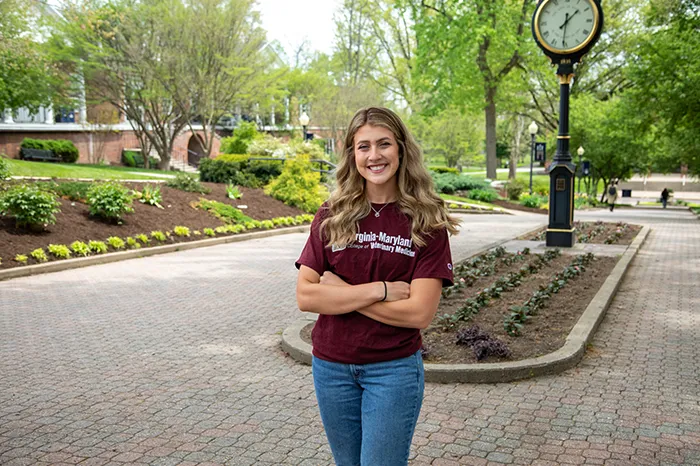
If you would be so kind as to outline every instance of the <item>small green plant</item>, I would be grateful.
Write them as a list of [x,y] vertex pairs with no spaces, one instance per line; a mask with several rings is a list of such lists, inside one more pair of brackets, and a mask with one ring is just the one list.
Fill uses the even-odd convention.
[[87,201],[90,208],[90,215],[107,219],[116,220],[120,219],[123,214],[133,212],[132,203],[132,197],[129,189],[117,182],[107,182],[92,185],[87,194]]
[[212,201],[202,198],[198,202],[193,204],[193,207],[207,211],[225,223],[231,224],[240,223],[244,223],[253,220],[250,218],[243,214],[242,211],[230,205],[216,201]]
[[214,229],[215,233],[221,234],[225,234],[228,233],[228,226],[219,226]]
[[166,236],[163,232],[159,231],[151,231],[150,236],[154,239],[161,242],[165,242],[166,240]]
[[52,183],[46,188],[47,191],[51,191],[63,198],[74,201],[84,202],[87,198],[87,194],[92,184],[87,182],[80,182],[66,181],[68,182]]
[[71,255],[71,251],[67,246],[63,245],[59,245],[49,244],[48,249],[49,253],[55,257],[59,259],[68,259]]
[[261,222],[261,228],[264,229],[273,229],[275,225],[274,224],[272,221],[268,220],[265,220]]
[[510,182],[506,185],[506,190],[508,198],[513,201],[518,201],[521,195],[525,189],[525,183],[517,179]]
[[73,241],[75,242],[71,243],[70,248],[75,254],[82,256],[88,256],[90,253],[90,249],[89,245],[81,241]]
[[173,229],[174,234],[180,237],[189,237],[190,235],[190,230],[188,227],[184,226],[175,226]]
[[46,254],[42,248],[37,248],[30,253],[30,256],[39,262],[47,262],[48,258]]
[[133,249],[137,249],[141,248],[141,244],[136,241],[133,237],[127,237],[126,239],[126,243],[129,247]]
[[145,185],[141,191],[133,191],[134,198],[139,200],[141,203],[158,207],[158,208],[163,209],[163,206],[160,204],[163,202],[162,197],[161,190],[160,186]]
[[139,240],[143,245],[150,243],[150,241],[147,235],[143,234],[138,234],[134,236],[137,240]]
[[17,262],[23,265],[26,265],[28,260],[28,256],[26,255],[21,254],[17,254],[14,259]]
[[101,241],[97,241],[91,240],[88,244],[89,247],[91,252],[93,252],[97,254],[105,253],[109,250],[105,242]]
[[216,235],[214,229],[210,228],[204,228],[203,231],[204,235],[211,237],[215,237]]
[[195,230],[191,233],[195,236],[200,236],[202,235],[201,231],[197,230]]
[[542,195],[536,194],[528,195],[521,196],[520,204],[526,207],[535,208],[540,208],[541,206],[546,204],[548,199]]
[[0,154],[0,184],[5,180],[9,178],[10,178],[11,174],[9,163],[5,160],[4,155],[5,154]]
[[494,190],[490,189],[473,189],[468,192],[468,198],[471,199],[480,201],[485,202],[492,202],[498,198],[498,194]]
[[313,171],[309,156],[299,154],[296,158],[287,160],[284,165],[281,175],[270,182],[265,189],[265,193],[289,205],[297,207],[307,212],[316,212],[321,205],[328,197],[328,192],[325,186],[321,184],[320,173]]
[[107,243],[113,248],[118,250],[124,248],[125,244],[124,240],[118,237],[114,236],[107,238]]
[[227,197],[234,200],[242,198],[242,194],[237,187],[232,184],[227,184],[226,189]]
[[8,215],[14,217],[18,226],[27,226],[33,229],[42,229],[44,225],[50,224],[54,224],[56,220],[55,214],[60,212],[60,204],[53,193],[42,191],[37,186],[19,185],[10,189],[0,197],[0,212]]
[[166,182],[166,186],[176,189],[188,192],[194,192],[202,194],[207,194],[211,191],[202,185],[195,177],[180,172],[175,176],[177,177]]

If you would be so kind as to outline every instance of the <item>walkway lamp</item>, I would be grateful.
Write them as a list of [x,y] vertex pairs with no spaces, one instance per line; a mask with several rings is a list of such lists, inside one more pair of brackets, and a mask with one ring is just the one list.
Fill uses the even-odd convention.
[[578,193],[581,193],[581,186],[580,188],[581,180],[583,174],[582,157],[585,151],[583,147],[581,146],[577,149],[577,153],[579,158],[579,162],[580,172],[578,182],[578,190],[577,188]]
[[309,123],[310,119],[306,112],[305,111],[299,116],[299,121],[302,126],[303,130],[303,141],[306,141],[307,127]]
[[535,148],[535,138],[538,131],[538,126],[534,120],[529,126],[528,130],[531,136],[531,144],[530,171],[529,190],[529,194],[532,195],[533,191],[533,163]]

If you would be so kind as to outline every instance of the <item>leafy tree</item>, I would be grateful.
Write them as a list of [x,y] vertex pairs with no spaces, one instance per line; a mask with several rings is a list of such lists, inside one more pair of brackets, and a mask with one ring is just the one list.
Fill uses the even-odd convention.
[[463,114],[456,107],[451,107],[434,116],[425,118],[419,117],[413,118],[411,126],[415,129],[417,137],[423,148],[427,159],[442,158],[449,167],[454,167],[458,165],[473,165],[478,155],[478,151],[482,144],[483,136],[479,119],[472,116]]
[[576,114],[577,118],[571,121],[571,147],[583,146],[585,150],[585,158],[591,161],[592,169],[592,186],[596,187],[600,179],[606,187],[612,179],[628,179],[636,171],[642,171],[647,166],[649,150],[653,136],[640,130],[643,123],[643,118],[629,100],[616,97],[601,102],[591,95],[582,95],[572,101],[572,114]]
[[32,23],[37,24],[40,10],[35,9],[36,3],[23,0],[1,0],[0,5],[0,114],[6,109],[24,107],[34,112],[41,106],[50,105],[53,98],[57,100],[65,94],[67,87],[61,72],[60,65],[50,54],[42,42],[37,41],[32,33]]
[[634,58],[629,69],[629,78],[634,84],[625,97],[630,100],[629,105],[645,116],[643,132],[657,137],[657,146],[661,148],[657,155],[656,166],[664,170],[675,168],[682,164],[687,164],[691,173],[700,176],[700,142],[697,137],[700,130],[700,58],[697,53],[700,48],[700,0],[661,0],[649,4],[646,11],[646,21],[652,32],[641,36],[633,53]]
[[417,39],[415,74],[417,90],[426,94],[421,101],[429,111],[455,105],[484,111],[485,119],[487,176],[496,179],[496,132],[497,102],[500,98],[499,89],[511,72],[521,65],[523,44],[529,38],[528,13],[534,3],[529,0],[518,1],[501,0],[497,1],[471,0],[460,2],[412,1]]

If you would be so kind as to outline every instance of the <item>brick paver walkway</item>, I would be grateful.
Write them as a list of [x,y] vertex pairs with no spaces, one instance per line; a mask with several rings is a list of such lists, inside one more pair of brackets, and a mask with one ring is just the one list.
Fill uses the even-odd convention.
[[[317,412],[309,367],[293,362],[278,349],[282,329],[295,320],[293,263],[306,237],[296,234],[0,282],[0,465],[89,464],[330,464],[330,456]],[[654,229],[628,275],[585,359],[577,368],[560,375],[507,384],[489,385],[429,384],[414,443],[413,464],[623,464],[627,465],[700,464],[700,222],[683,212],[619,211],[582,215],[589,218],[600,216],[653,224]],[[544,222],[541,216],[467,216],[467,232],[452,241],[455,260],[490,242],[526,231]]]

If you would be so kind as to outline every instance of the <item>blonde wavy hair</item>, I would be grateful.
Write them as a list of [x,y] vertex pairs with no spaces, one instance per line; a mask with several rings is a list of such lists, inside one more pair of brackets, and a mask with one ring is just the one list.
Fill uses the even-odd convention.
[[371,209],[365,188],[365,180],[358,171],[355,163],[354,138],[358,130],[365,125],[385,128],[392,132],[399,146],[399,167],[397,171],[397,202],[400,210],[410,219],[413,243],[420,247],[426,245],[426,238],[435,230],[446,228],[450,234],[456,234],[458,221],[449,215],[445,203],[435,192],[432,178],[424,165],[422,151],[398,115],[386,108],[369,107],[357,111],[350,123],[345,138],[345,149],[336,171],[337,186],[327,202],[325,215],[321,225],[320,232],[327,231],[328,245],[342,246],[354,242],[358,229],[359,221],[369,215]]

